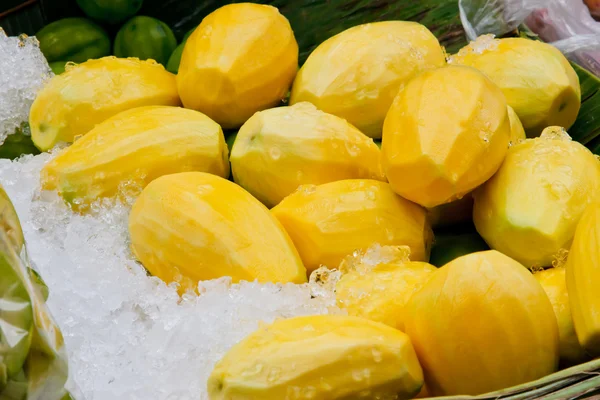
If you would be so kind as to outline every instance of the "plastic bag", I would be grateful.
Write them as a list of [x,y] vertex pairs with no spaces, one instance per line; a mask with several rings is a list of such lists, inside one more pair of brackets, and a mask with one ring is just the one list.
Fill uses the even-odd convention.
[[524,23],[543,40],[553,45],[563,52],[567,57],[600,77],[600,22],[595,21],[583,0],[459,0],[459,9],[462,24],[469,39],[473,40],[480,35],[490,33],[500,37],[516,29],[520,24]]
[[53,320],[45,303],[48,295],[48,289],[40,276],[31,266],[28,257],[21,227],[15,209],[4,189],[0,185],[0,400],[66,400],[72,398],[64,387],[68,376],[67,358],[62,333]]

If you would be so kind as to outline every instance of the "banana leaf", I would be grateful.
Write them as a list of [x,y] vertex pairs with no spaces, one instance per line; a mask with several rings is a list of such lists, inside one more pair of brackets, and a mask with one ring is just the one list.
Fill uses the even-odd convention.
[[53,320],[45,303],[48,293],[47,287],[37,272],[31,268],[27,254],[22,230],[15,210],[5,190],[0,185],[0,400],[60,400],[69,395],[64,386],[68,377],[67,360],[63,338],[60,330]]

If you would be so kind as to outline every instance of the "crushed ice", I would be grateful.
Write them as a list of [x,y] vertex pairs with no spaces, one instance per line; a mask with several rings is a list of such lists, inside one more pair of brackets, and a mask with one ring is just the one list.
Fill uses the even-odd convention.
[[491,51],[496,50],[500,42],[493,34],[486,34],[478,37],[468,45],[462,48],[456,55],[448,56],[446,61],[450,64],[455,63],[460,63],[460,59],[465,56],[469,54],[482,54],[487,51]]
[[112,400],[116,399],[141,400],[190,400],[207,399],[206,382],[215,362],[235,343],[257,328],[260,322],[300,315],[334,313],[340,312],[332,296],[312,296],[310,285],[241,283],[233,284],[226,278],[202,283],[199,287],[200,296],[186,295],[180,299],[175,289],[152,277],[132,258],[129,248],[127,228],[129,204],[110,202],[96,206],[90,215],[78,215],[68,209],[54,192],[39,192],[39,172],[54,155],[42,154],[37,156],[27,156],[18,161],[0,160],[0,181],[13,201],[22,223],[31,259],[50,288],[49,306],[64,334],[69,355],[70,377],[68,387],[78,400]]
[[17,37],[8,37],[0,27],[0,145],[4,142],[7,136],[15,133],[20,129],[24,134],[29,134],[28,120],[29,116],[29,110],[37,93],[48,79],[53,76],[49,66],[39,47],[39,43],[35,37],[28,37],[24,35]]

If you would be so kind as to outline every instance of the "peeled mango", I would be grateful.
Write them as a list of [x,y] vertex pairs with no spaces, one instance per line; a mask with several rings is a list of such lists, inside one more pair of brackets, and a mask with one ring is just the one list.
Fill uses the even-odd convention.
[[401,89],[388,112],[384,123],[382,147],[384,171],[393,190],[402,197],[429,208],[460,199],[490,178],[500,166],[507,151],[511,130],[505,97],[497,86],[479,71],[469,67],[448,66],[422,73],[410,81]]
[[142,6],[144,0],[77,0],[78,6],[83,10],[85,14],[94,19],[111,24],[117,24],[136,14]]
[[210,400],[246,400],[317,399],[321,400],[352,399],[409,399],[418,393],[423,384],[422,371],[408,336],[383,324],[356,317],[337,315],[313,315],[280,320],[262,327],[231,348],[215,366],[208,380],[208,395]]
[[168,283],[175,282],[179,284],[180,293],[197,288],[198,281],[230,276],[233,282],[258,280],[260,282],[303,283],[307,281],[306,271],[292,242],[283,228],[267,208],[238,185],[218,176],[202,172],[184,172],[160,177],[148,184],[134,204],[129,217],[129,228],[133,253],[150,273]]
[[109,36],[99,25],[85,18],[64,18],[44,26],[36,35],[40,43],[40,49],[49,63],[60,61],[70,61],[78,63],[84,62],[90,59],[100,58],[109,55],[111,50],[111,45]]
[[136,57],[142,60],[152,59],[166,66],[170,56],[177,46],[177,41],[174,34],[167,24],[155,18],[144,16],[135,16],[125,23],[117,33],[114,44],[114,55],[121,58],[132,57]]
[[32,139],[37,148],[43,151],[49,150],[58,143],[63,142],[71,143],[76,138],[87,133],[96,125],[122,111],[136,107],[151,105],[179,106],[180,102],[176,87],[175,76],[165,70],[163,66],[153,61],[142,61],[133,58],[121,59],[112,56],[86,62],[75,66],[67,67],[67,72],[52,78],[39,92],[31,107],[29,118]]
[[559,353],[559,339],[557,323],[552,306],[544,290],[528,270],[514,260],[496,251],[490,250],[460,257],[440,268],[410,300],[405,326],[423,368],[427,389],[432,396],[451,395],[477,395],[532,381],[552,373],[557,370]]
[[[437,268],[425,262],[409,261],[407,250],[405,259],[397,258],[389,261],[372,263],[365,260],[355,263],[343,273],[335,288],[336,303],[340,308],[344,309],[351,315],[366,318],[370,320],[383,323],[404,332],[404,324],[406,307],[413,293],[419,289],[432,275]],[[391,251],[386,246],[381,248],[379,252]]]
[[512,107],[507,106],[509,119],[510,121],[511,134],[509,143],[512,145],[517,144],[522,140],[526,140],[526,134],[522,124],[518,116]]
[[557,49],[551,45],[539,41],[522,38],[512,38],[494,39],[492,35],[484,35],[460,50],[458,54],[450,58],[450,63],[475,67],[487,75],[504,93],[508,103],[519,116],[528,137],[539,136],[544,128],[551,126],[561,126],[567,129],[571,127],[576,120],[581,104],[581,91],[578,76],[566,57]]
[[374,138],[381,138],[384,118],[401,86],[407,82],[420,71],[445,65],[445,54],[436,38],[425,26],[415,22],[401,21],[385,21],[359,25],[346,30],[328,39],[316,48],[299,71],[291,92],[290,104],[305,101],[315,104],[319,109],[345,119],[367,135]]
[[227,178],[229,173],[228,151],[223,133],[218,124],[199,112],[178,107],[160,106],[145,106],[124,111],[99,124],[87,134],[65,149],[42,169],[42,189],[55,190],[75,209],[84,209],[97,199],[119,195],[133,195],[135,191],[140,191],[151,181],[163,175],[189,171],[207,172]]
[[385,181],[381,165],[381,152],[371,139],[364,135],[345,120],[319,110],[311,103],[300,103],[289,107],[280,107],[256,113],[240,129],[233,147],[230,158],[234,180],[267,206],[273,207],[303,184],[321,184],[339,180],[357,178],[367,178]]
[[527,140],[510,148],[504,162],[496,174],[474,193],[474,204],[473,219],[478,232],[491,247],[513,258],[528,267],[550,266],[561,249],[569,249],[574,235],[576,226],[586,206],[597,199],[600,192],[600,163],[586,147],[575,141],[560,127],[548,127],[541,137]]
[[395,194],[387,183],[368,179],[351,179],[338,181],[320,185],[302,185],[270,211],[279,220],[291,237],[308,271],[312,271],[324,265],[335,269],[344,258],[356,250],[367,249],[373,244],[388,245],[405,245],[409,247],[412,261],[428,261],[433,234],[423,208]]
[[560,359],[567,365],[574,365],[586,361],[588,358],[585,351],[579,342],[576,334],[569,302],[569,296],[566,283],[566,269],[563,267],[550,268],[535,273],[534,276],[544,289],[553,307],[558,322]]
[[238,128],[256,112],[276,106],[285,97],[298,69],[298,46],[288,20],[273,6],[248,3],[238,3],[223,6],[205,17],[199,26],[189,37],[184,48],[177,77],[177,83],[181,99],[185,107],[201,111],[213,119],[225,129]]
[[588,207],[582,216],[577,226],[566,264],[566,281],[570,307],[576,332],[579,342],[591,355],[596,357],[600,356],[600,296],[598,296],[598,285],[600,281],[600,236],[600,203],[594,203]]

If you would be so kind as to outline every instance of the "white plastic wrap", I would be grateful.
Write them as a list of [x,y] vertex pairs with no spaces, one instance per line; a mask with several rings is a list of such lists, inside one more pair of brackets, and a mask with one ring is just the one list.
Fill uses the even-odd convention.
[[512,31],[523,22],[543,40],[553,45],[563,52],[569,58],[600,77],[600,22],[595,21],[583,0],[459,0],[459,6],[461,21],[469,40],[473,40],[480,35],[489,33],[500,36]]

